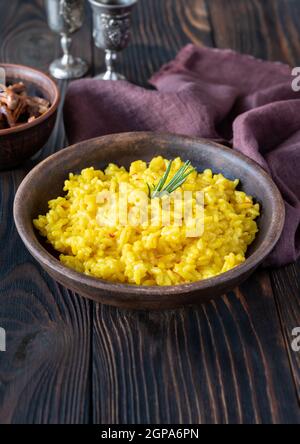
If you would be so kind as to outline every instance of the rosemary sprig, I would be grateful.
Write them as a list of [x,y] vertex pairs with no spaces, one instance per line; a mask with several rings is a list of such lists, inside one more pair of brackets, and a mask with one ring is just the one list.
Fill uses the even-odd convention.
[[191,162],[188,160],[179,168],[170,181],[166,184],[171,168],[172,164],[172,159],[168,165],[166,170],[164,174],[152,191],[148,183],[147,185],[149,190],[149,195],[151,198],[160,197],[166,194],[170,194],[183,184],[188,176],[195,170],[191,165]]

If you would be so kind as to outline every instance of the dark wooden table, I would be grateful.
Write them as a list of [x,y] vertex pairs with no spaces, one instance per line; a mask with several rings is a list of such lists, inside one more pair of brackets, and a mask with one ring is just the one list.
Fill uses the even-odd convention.
[[[7,352],[0,352],[0,423],[280,423],[300,422],[300,354],[291,350],[292,329],[300,325],[299,279],[300,265],[294,264],[275,270],[259,270],[244,284],[219,300],[200,307],[162,312],[131,312],[103,306],[80,297],[56,283],[42,270],[25,249],[15,229],[12,214],[13,199],[19,183],[33,164],[66,145],[61,109],[55,130],[45,150],[20,169],[0,173],[0,326],[7,330]],[[172,58],[183,45],[191,41],[200,45],[227,47],[265,59],[278,60],[297,66],[300,62],[300,0],[140,0],[134,14],[133,44],[121,55],[122,69],[131,81],[145,86],[148,77],[165,62]],[[47,28],[43,0],[0,0],[0,61],[23,63],[46,70],[49,64],[60,52],[58,37]],[[83,28],[74,38],[74,52],[88,59],[92,66],[91,75],[103,68],[103,54],[94,48],[91,36],[90,13]],[[59,82],[63,95],[68,85],[64,82]]]

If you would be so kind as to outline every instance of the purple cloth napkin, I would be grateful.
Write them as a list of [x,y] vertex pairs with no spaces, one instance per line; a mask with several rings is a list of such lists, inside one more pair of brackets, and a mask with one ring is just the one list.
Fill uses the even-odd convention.
[[67,135],[71,143],[110,133],[145,130],[170,132],[213,139],[231,145],[257,162],[270,173],[280,190],[285,201],[286,219],[283,233],[277,245],[267,260],[267,265],[283,265],[295,260],[300,254],[300,95],[292,90],[291,85],[292,77],[290,68],[284,64],[263,61],[228,50],[200,48],[190,44],[181,50],[175,60],[162,67],[149,81],[157,90],[149,90],[124,82],[113,82],[85,79],[72,82],[66,96],[64,112]]

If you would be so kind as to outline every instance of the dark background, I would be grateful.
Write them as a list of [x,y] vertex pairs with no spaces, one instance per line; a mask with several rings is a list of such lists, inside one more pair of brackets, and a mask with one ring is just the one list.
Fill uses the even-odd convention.
[[[33,164],[66,145],[60,109],[55,130],[45,149],[23,167],[0,175],[0,326],[7,330],[7,352],[0,352],[0,423],[156,423],[241,423],[300,422],[300,353],[291,351],[292,329],[300,325],[299,294],[300,264],[294,264],[275,270],[258,270],[246,283],[218,300],[199,307],[163,312],[132,312],[103,306],[80,297],[56,283],[42,270],[25,249],[15,230],[12,214],[13,199],[19,183]],[[264,59],[281,61],[292,66],[300,65],[300,0],[140,0],[135,11],[132,44],[121,56],[121,69],[131,81],[144,86],[150,75],[187,43],[234,49]],[[0,61],[20,63],[46,70],[50,62],[60,54],[59,38],[47,28],[43,0],[0,0]],[[90,62],[92,75],[103,69],[103,54],[92,45],[89,7],[84,27],[74,37],[74,53],[83,56]],[[63,95],[67,86],[67,82],[59,82]]]

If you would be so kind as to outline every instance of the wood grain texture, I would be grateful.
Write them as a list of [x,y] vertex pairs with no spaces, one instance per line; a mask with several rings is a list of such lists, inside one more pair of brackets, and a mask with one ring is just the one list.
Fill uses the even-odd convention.
[[[119,311],[115,309],[94,305],[93,366],[93,389],[94,423],[127,423],[134,422],[183,423],[238,422],[255,423],[300,422],[299,410],[289,367],[288,354],[282,333],[270,280],[267,272],[259,272],[240,289],[228,295],[220,302],[208,304],[202,308],[161,313],[139,313]],[[137,53],[137,58],[125,74],[137,83],[144,84],[149,75],[165,61],[175,55],[178,49],[190,40],[198,44],[222,46],[222,31],[227,37],[237,38],[235,49],[246,50],[239,41],[239,31],[233,25],[229,16],[226,22],[227,28],[223,32],[221,21],[224,14],[224,2],[189,2],[140,1],[136,14],[138,18],[134,33],[134,41],[142,42],[142,51]],[[260,36],[257,30],[246,28],[242,41],[254,41],[258,47]],[[245,8],[246,0],[232,2],[232,7]],[[272,58],[268,52],[255,55]],[[133,47],[125,51],[124,55],[133,51]],[[218,10],[218,18],[212,13]]]
[[66,290],[50,279],[31,258],[21,241],[12,222],[12,206],[15,190],[24,174],[23,170],[17,170],[13,173],[1,173],[0,192],[1,210],[0,237],[9,246],[0,250],[0,325],[7,331],[7,352],[0,354],[0,423],[88,422],[89,400],[90,323],[90,307],[88,302]]
[[267,272],[259,272],[238,290],[229,294],[218,301],[195,308],[154,313],[122,311],[94,304],[94,350],[93,389],[94,421],[101,423],[260,423],[295,422],[299,420],[297,403],[288,363],[284,351],[284,345]]
[[[28,65],[47,72],[49,64],[54,59],[62,55],[59,41],[60,37],[49,29],[46,19],[44,0],[12,0],[9,2],[1,0],[0,4],[1,18],[1,39],[0,56],[2,62],[7,62]],[[72,54],[83,56],[90,64],[92,55],[91,46],[90,17],[88,12],[85,24],[79,31],[72,35],[73,46],[72,47]]]
[[[267,0],[263,1],[255,0],[226,0],[226,7],[222,9],[223,0],[207,0],[206,2],[213,29],[213,36],[215,44],[220,47],[230,47],[241,52],[245,52],[260,58],[278,61],[295,66],[299,66],[300,36],[300,27],[298,18],[300,14],[300,2],[296,0]],[[291,350],[292,332],[293,328],[300,326],[300,318],[299,301],[300,293],[299,289],[300,267],[299,263],[271,271],[271,278],[275,300],[284,335],[299,402],[300,404],[300,355]]]
[[[12,206],[15,193],[20,181],[34,164],[51,153],[64,146],[65,140],[62,118],[62,110],[60,106],[57,122],[52,135],[45,148],[21,168],[0,174],[0,238],[1,242],[0,257],[0,325],[7,330],[7,352],[0,354],[0,423],[74,423],[89,422],[90,414],[90,353],[91,349],[90,324],[90,303],[64,289],[44,273],[28,253],[16,232],[12,216]],[[59,47],[55,44],[56,36],[48,29],[45,19],[43,1],[14,1],[8,2],[0,2],[0,57],[1,61],[18,62],[46,70],[50,61],[59,55]],[[60,84],[63,95],[67,85],[62,81]]]
[[[248,423],[299,422],[299,355],[292,352],[289,345],[291,328],[299,324],[299,266],[293,265],[271,273],[272,288],[268,271],[259,271],[240,288],[215,302],[199,308],[155,313],[122,311],[88,302],[64,289],[43,272],[30,256],[16,234],[12,219],[12,202],[17,186],[32,165],[65,145],[61,108],[56,126],[48,145],[21,169],[0,174],[0,324],[8,331],[8,351],[0,354],[0,423],[18,422],[25,423],[134,422],[189,423],[243,422]],[[300,41],[300,2],[294,0],[140,0],[135,11],[132,45],[120,56],[120,69],[133,82],[145,86],[152,72],[171,59],[182,46],[190,41],[202,45],[228,47],[263,58],[296,64]],[[59,53],[59,38],[47,28],[42,0],[12,0],[8,3],[0,0],[0,61],[21,63],[47,70],[48,65]],[[89,11],[83,30],[74,36],[74,53],[83,56],[92,63],[92,74],[103,70],[103,53],[92,46],[89,24],[92,16]],[[59,82],[63,96],[67,86],[67,82]]]
[[229,48],[252,55],[259,58],[293,64],[299,57],[300,46],[299,33],[299,18],[300,5],[298,0],[225,0],[206,0],[206,4],[211,22],[213,39],[216,46],[222,48]]
[[292,334],[293,329],[300,326],[300,263],[298,260],[298,263],[289,265],[280,269],[271,271],[271,279],[279,316],[282,327],[285,337],[286,347],[288,351],[290,363],[296,388],[299,403],[300,405],[300,352],[295,352],[291,347],[291,343],[295,338]]

